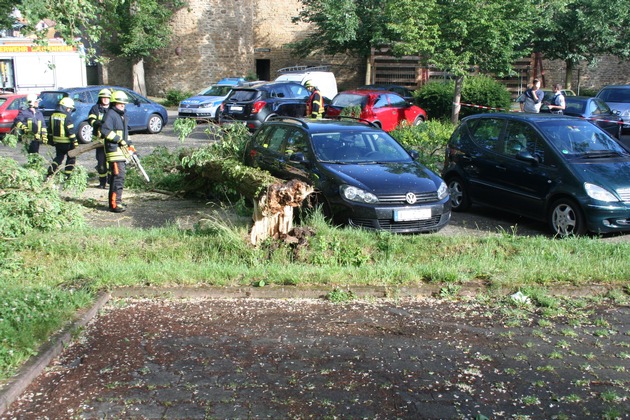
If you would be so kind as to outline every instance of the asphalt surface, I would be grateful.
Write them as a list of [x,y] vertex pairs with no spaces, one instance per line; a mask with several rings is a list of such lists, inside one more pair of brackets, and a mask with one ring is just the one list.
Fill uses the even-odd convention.
[[0,418],[5,419],[109,418],[168,419],[323,418],[418,419],[527,418],[630,418],[630,306],[574,308],[550,317],[530,306],[487,307],[475,302],[440,300],[421,296],[393,299],[374,298],[337,304],[317,299],[197,298],[137,298],[112,300],[21,395]]

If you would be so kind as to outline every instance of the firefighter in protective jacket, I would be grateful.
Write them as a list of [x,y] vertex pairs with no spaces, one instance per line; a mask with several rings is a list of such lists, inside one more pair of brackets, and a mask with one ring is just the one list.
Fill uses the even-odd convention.
[[109,180],[110,185],[108,201],[109,205],[109,210],[117,213],[124,212],[126,208],[122,203],[122,196],[126,172],[127,159],[125,155],[129,153],[134,153],[135,150],[128,138],[128,124],[125,112],[125,107],[128,102],[128,96],[122,91],[114,91],[111,95],[111,106],[104,116],[101,127],[101,134],[104,139],[106,159],[107,159]]
[[[88,122],[92,128],[92,142],[99,142],[104,145],[104,140],[101,134],[101,127],[103,119],[110,106],[110,100],[112,93],[111,89],[105,88],[100,91],[98,97],[98,101],[90,110],[88,117]],[[99,178],[99,188],[105,189],[107,180],[107,164],[104,147],[97,147],[96,152],[97,170]]]
[[324,113],[324,106],[323,97],[320,92],[311,80],[307,80],[304,85],[311,94],[306,104],[306,116],[313,118],[322,118]]
[[48,177],[52,176],[62,164],[65,158],[65,165],[63,172],[68,178],[73,170],[76,162],[76,158],[67,156],[68,152],[78,146],[74,125],[71,120],[71,112],[75,109],[73,100],[69,97],[65,97],[60,100],[57,108],[50,118],[49,128],[55,147],[56,155],[48,170]]
[[28,144],[28,153],[39,153],[40,143],[46,144],[48,140],[46,124],[42,112],[38,109],[39,103],[39,99],[36,94],[28,94],[26,97],[27,107],[20,110],[13,124],[13,125],[24,144]]

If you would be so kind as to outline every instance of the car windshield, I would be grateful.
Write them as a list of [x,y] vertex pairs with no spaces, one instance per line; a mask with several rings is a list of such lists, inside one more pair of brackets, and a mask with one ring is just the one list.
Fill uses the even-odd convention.
[[350,132],[344,132],[313,134],[312,139],[313,149],[318,160],[331,163],[348,163],[359,164],[393,162],[408,162],[412,160],[410,156],[401,145],[385,132],[365,131],[354,131]]
[[543,122],[538,125],[552,145],[563,155],[568,158],[575,158],[606,157],[628,155],[628,153],[618,142],[605,132],[593,124],[587,121],[578,121],[560,120],[554,121]]
[[331,106],[343,108],[351,106],[359,106],[363,108],[367,102],[367,98],[365,95],[351,94],[340,94],[335,97],[331,103]]
[[198,95],[203,96],[225,96],[229,93],[232,88],[233,87],[227,86],[213,86],[203,91]]

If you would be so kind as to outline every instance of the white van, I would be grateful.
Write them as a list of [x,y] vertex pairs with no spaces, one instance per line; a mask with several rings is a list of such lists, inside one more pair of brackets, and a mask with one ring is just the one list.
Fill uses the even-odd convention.
[[279,81],[293,81],[302,84],[309,80],[315,85],[324,97],[330,100],[338,93],[337,84],[335,76],[332,72],[329,71],[329,66],[319,66],[315,67],[303,66],[295,66],[293,67],[289,67],[278,70],[279,76],[274,80]]

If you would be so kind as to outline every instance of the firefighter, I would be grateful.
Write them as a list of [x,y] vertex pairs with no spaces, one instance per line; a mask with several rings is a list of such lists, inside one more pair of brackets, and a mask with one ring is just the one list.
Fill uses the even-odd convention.
[[[90,109],[88,117],[88,122],[92,128],[92,141],[104,144],[104,140],[100,131],[103,119],[110,106],[110,99],[113,92],[108,88],[104,88],[99,92],[97,103]],[[104,147],[98,147],[96,150],[96,158],[97,164],[96,169],[98,173],[99,181],[99,188],[104,189],[106,188],[107,178],[107,164]]]
[[108,205],[110,211],[118,213],[124,212],[126,208],[122,203],[122,196],[126,172],[127,154],[136,152],[128,137],[128,123],[125,108],[128,101],[127,95],[122,91],[114,91],[111,95],[110,102],[111,104],[102,121],[101,128],[101,135],[104,139],[105,152],[108,165],[109,187]]
[[39,99],[36,94],[28,94],[26,97],[27,107],[20,110],[12,126],[17,130],[18,135],[25,145],[28,144],[28,153],[39,153],[40,143],[47,144],[48,138],[46,125],[44,117],[42,113],[38,108],[39,104]]
[[304,85],[311,94],[306,104],[306,116],[313,118],[322,118],[324,112],[324,108],[323,97],[320,92],[311,80],[307,80]]
[[65,97],[60,100],[56,110],[50,117],[50,122],[49,126],[51,135],[55,146],[56,154],[48,170],[47,178],[49,178],[59,169],[65,158],[65,165],[63,172],[68,178],[71,174],[76,162],[76,158],[68,156],[68,152],[78,146],[78,141],[76,137],[74,125],[71,120],[71,114],[75,108],[73,99]]

